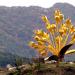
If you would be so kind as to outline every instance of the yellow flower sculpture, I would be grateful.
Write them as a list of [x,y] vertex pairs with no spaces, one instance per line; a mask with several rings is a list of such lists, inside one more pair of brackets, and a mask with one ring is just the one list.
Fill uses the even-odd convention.
[[[59,55],[59,54],[64,46],[66,46],[67,42],[69,44],[73,44],[75,41],[75,28],[73,24],[72,24],[70,19],[68,17],[65,21],[64,16],[60,10],[55,10],[54,15],[54,17],[55,23],[51,24],[49,20],[46,16],[42,16],[42,18],[41,18],[44,23],[47,30],[47,32],[44,32],[44,31],[40,29],[36,30],[34,30],[34,34],[33,39],[34,37],[35,42],[32,41],[29,43],[29,47],[30,46],[38,51],[40,55],[45,57],[49,54],[47,53],[50,52],[54,55],[58,57]],[[71,52],[69,52],[64,53],[67,54]],[[70,40],[67,39],[70,38]]]

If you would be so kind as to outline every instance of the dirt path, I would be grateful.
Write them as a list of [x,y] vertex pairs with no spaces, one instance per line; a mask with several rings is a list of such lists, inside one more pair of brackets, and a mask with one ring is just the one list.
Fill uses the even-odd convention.
[[7,75],[8,73],[9,72],[1,71],[0,70],[0,75]]

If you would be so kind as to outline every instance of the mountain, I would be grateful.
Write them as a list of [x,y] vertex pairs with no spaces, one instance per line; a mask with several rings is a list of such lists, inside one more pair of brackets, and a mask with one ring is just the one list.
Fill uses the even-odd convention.
[[20,56],[27,57],[32,57],[36,55],[36,51],[32,49],[28,46],[28,43],[31,39],[32,41],[33,31],[35,29],[39,29],[37,28],[41,29],[39,28],[45,29],[45,27],[41,19],[41,16],[44,15],[48,16],[49,20],[50,18],[51,23],[55,22],[53,20],[53,14],[54,10],[58,8],[59,9],[64,13],[66,19],[67,15],[68,16],[72,19],[72,23],[75,24],[75,7],[69,4],[65,3],[58,3],[54,4],[51,8],[44,8],[36,6],[24,7],[10,7],[0,6],[0,52],[15,54]]
[[10,53],[8,53],[0,52],[0,69],[2,67],[6,67],[8,63],[9,64],[10,64],[14,66],[17,62],[24,63],[29,63],[30,61],[30,59],[22,57],[15,55],[14,55]]
[[6,67],[8,65],[6,64],[11,64],[13,66],[17,66],[15,64],[21,63],[19,64],[28,63],[32,62],[31,59],[23,57],[21,57],[17,55],[12,54],[7,52],[8,53],[0,52],[0,69],[2,67]]

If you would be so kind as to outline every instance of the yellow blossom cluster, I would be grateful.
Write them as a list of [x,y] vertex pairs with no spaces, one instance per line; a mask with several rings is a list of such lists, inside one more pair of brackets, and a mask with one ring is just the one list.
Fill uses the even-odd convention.
[[60,10],[55,10],[54,13],[54,17],[55,23],[51,24],[49,20],[46,16],[42,16],[41,18],[44,23],[45,23],[45,26],[47,30],[47,32],[44,32],[44,31],[40,29],[36,30],[34,30],[34,34],[35,34],[33,37],[35,41],[36,42],[31,41],[29,42],[29,46],[30,46],[35,49],[37,49],[37,51],[38,51],[40,55],[45,56],[47,56],[48,52],[50,52],[54,55],[57,55],[57,57],[61,49],[65,46],[67,42],[69,37],[71,38],[69,42],[70,43],[74,43],[75,41],[75,28],[73,24],[72,24],[70,19],[68,17],[65,21],[64,16]]

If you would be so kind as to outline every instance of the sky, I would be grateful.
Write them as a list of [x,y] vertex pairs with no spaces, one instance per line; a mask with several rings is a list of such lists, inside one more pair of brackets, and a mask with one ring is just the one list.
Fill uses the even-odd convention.
[[61,2],[62,3],[66,3],[64,2],[71,4],[75,6],[75,0],[0,0],[0,6],[7,6],[11,7],[12,6],[28,6],[26,7],[31,6],[40,6],[46,8],[48,8],[52,6],[56,3]]

